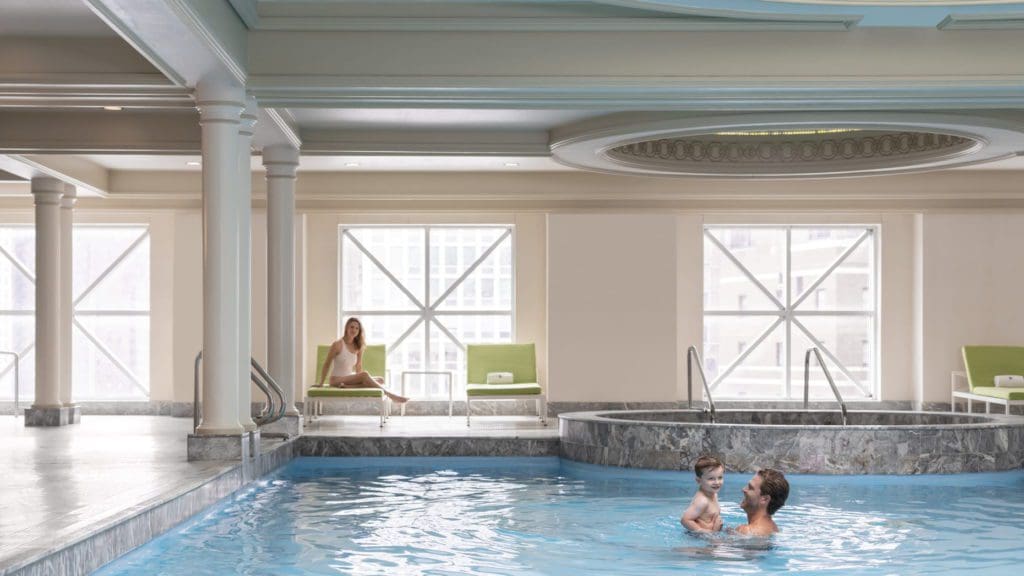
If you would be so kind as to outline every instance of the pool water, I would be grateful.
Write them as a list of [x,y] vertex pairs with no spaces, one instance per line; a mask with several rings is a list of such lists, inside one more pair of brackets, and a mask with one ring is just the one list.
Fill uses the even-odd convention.
[[[696,487],[692,473],[618,469],[569,462],[553,458],[301,458],[145,546],[100,569],[100,575],[308,574],[551,575],[604,574],[769,574],[776,573],[866,575],[949,574],[1020,574],[1024,563],[1024,471],[938,476],[790,476],[790,501],[774,516],[782,531],[769,543],[725,534],[709,539],[688,535],[678,522]],[[725,526],[737,526],[746,520],[737,503],[750,474],[728,473],[720,497]]]

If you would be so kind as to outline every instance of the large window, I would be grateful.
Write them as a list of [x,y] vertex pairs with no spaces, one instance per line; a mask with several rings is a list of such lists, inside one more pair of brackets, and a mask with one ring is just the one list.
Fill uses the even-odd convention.
[[[804,355],[810,347],[819,347],[844,399],[877,399],[878,378],[877,319],[877,229],[863,226],[707,226],[704,231],[704,361],[712,393],[717,398],[744,399],[803,399]],[[812,359],[810,397],[824,399],[833,397],[821,370]]]
[[[74,308],[72,335],[73,342],[72,392],[74,401],[147,400],[149,396],[150,272],[149,228],[141,225],[75,225],[73,232],[74,251],[72,285]],[[32,225],[2,225],[0,229],[0,349],[21,353],[20,399],[31,400],[34,396],[35,334],[34,330],[35,294],[35,231]],[[0,399],[11,400],[14,395],[14,365],[10,356],[0,356]]]
[[[465,344],[470,343],[496,343],[513,341],[513,228],[508,226],[345,226],[340,229],[340,285],[338,331],[349,316],[361,317],[369,343],[387,345],[391,388],[398,389],[401,371],[453,371],[455,396],[465,393]],[[406,393],[421,398],[447,399],[444,380],[436,376],[417,375],[408,377]]]

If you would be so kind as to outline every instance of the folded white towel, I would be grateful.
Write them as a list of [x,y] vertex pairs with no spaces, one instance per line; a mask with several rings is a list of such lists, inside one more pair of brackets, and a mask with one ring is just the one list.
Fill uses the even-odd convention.
[[994,382],[996,387],[1008,387],[1013,388],[1024,387],[1024,376],[1020,375],[998,375],[994,377]]
[[486,374],[486,384],[512,384],[514,379],[512,372],[491,372]]

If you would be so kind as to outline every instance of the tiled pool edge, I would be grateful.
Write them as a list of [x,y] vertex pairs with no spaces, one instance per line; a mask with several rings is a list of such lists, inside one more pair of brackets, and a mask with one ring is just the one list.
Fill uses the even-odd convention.
[[0,576],[74,576],[88,574],[121,556],[159,536],[235,492],[284,465],[296,456],[295,445],[296,438],[262,451],[256,462],[236,463],[213,477],[183,489],[169,498],[165,495],[137,505],[112,518],[103,525],[85,528],[85,533],[63,542],[56,542],[12,558],[9,564],[0,569]]

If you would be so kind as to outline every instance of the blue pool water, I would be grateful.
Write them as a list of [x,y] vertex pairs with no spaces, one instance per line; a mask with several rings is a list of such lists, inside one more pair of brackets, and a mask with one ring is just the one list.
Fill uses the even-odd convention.
[[[1024,565],[1024,472],[935,476],[789,476],[792,496],[775,518],[782,530],[768,546],[732,535],[706,540],[685,533],[677,520],[696,487],[691,473],[614,469],[545,458],[300,458],[271,476],[97,572],[101,575],[348,574],[512,575],[629,574],[769,574],[773,573],[879,575],[936,574],[1020,574]],[[726,527],[742,524],[745,517],[737,505],[748,474],[729,473],[720,496]]]

